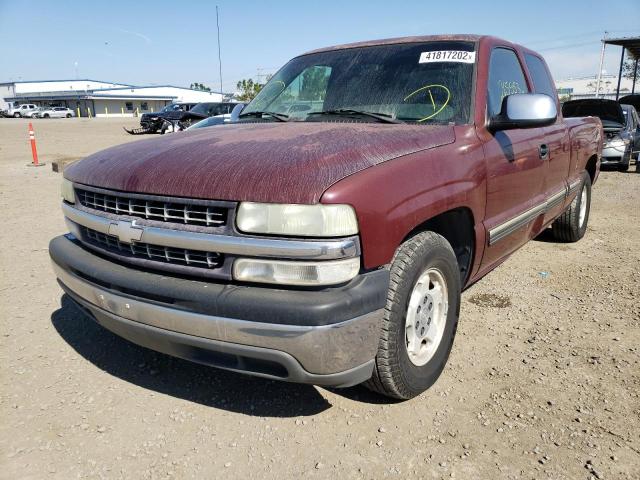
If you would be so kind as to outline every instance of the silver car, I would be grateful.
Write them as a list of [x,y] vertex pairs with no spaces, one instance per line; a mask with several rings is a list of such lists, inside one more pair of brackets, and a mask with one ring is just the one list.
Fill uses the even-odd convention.
[[50,107],[38,112],[38,118],[70,118],[75,116],[74,111],[69,108],[65,107]]
[[38,118],[40,113],[46,109],[46,107],[38,107],[37,109],[25,112],[20,115],[24,118]]

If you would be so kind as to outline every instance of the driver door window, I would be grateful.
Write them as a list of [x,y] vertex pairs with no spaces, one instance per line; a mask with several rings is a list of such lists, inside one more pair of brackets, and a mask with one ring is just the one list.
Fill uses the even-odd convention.
[[520,63],[514,51],[506,48],[497,48],[492,51],[489,68],[488,89],[487,104],[488,102],[488,113],[490,117],[499,114],[501,109],[503,98],[509,95],[520,93],[529,93],[529,89]]

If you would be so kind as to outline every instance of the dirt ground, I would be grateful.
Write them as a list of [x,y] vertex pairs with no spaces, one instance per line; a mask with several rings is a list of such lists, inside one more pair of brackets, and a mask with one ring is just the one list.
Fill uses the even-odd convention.
[[529,243],[495,271],[463,294],[461,320],[448,367],[433,388],[414,400],[395,404],[360,387],[336,390],[261,380],[197,365],[134,346],[83,318],[62,294],[50,267],[47,246],[50,238],[66,231],[59,205],[60,175],[51,171],[50,161],[83,156],[113,144],[137,140],[123,131],[121,125],[134,126],[136,120],[72,119],[34,121],[40,156],[48,165],[38,169],[25,166],[30,160],[26,120],[2,119],[0,123],[0,207],[6,214],[0,238],[0,478],[127,478],[282,478],[640,479],[640,173],[603,172],[594,188],[590,224],[585,238],[577,244],[557,244],[547,236]]

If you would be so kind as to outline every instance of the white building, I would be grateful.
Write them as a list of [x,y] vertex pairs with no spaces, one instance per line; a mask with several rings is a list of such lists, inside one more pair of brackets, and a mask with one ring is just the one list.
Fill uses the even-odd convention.
[[[595,97],[597,81],[597,75],[569,78],[561,80],[556,80],[555,82],[558,93],[562,100],[588,98]],[[618,76],[603,73],[600,82],[600,98],[615,99],[618,82]],[[633,87],[633,80],[623,76],[620,85],[620,97],[630,94]],[[636,87],[636,93],[640,93],[638,90]]]
[[7,108],[12,105],[31,103],[44,106],[53,105],[70,107],[80,116],[112,117],[135,116],[147,112],[157,111],[167,104],[173,102],[187,102],[191,103],[210,102],[221,102],[224,96],[218,92],[210,92],[168,85],[158,86],[137,86],[112,82],[85,79],[77,80],[20,81],[0,83],[0,108]]

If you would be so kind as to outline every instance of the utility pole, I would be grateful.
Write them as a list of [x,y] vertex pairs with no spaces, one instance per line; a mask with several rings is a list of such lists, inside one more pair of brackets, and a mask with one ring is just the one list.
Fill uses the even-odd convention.
[[222,75],[221,53],[220,40],[219,15],[218,6],[216,4],[216,21],[217,29],[218,51],[219,70],[220,84],[220,92],[222,96],[223,94],[223,89],[222,84],[223,86]]
[[606,40],[608,32],[606,30],[604,33],[604,37],[602,40],[602,46],[599,67],[599,71],[598,69],[596,88],[595,97],[598,98],[599,96],[600,87],[602,75],[602,71],[604,59]]
[[261,79],[264,77],[265,79],[270,75],[266,73],[261,73],[261,72],[270,70],[268,69],[259,67],[257,70],[256,78],[257,83],[262,83]]

